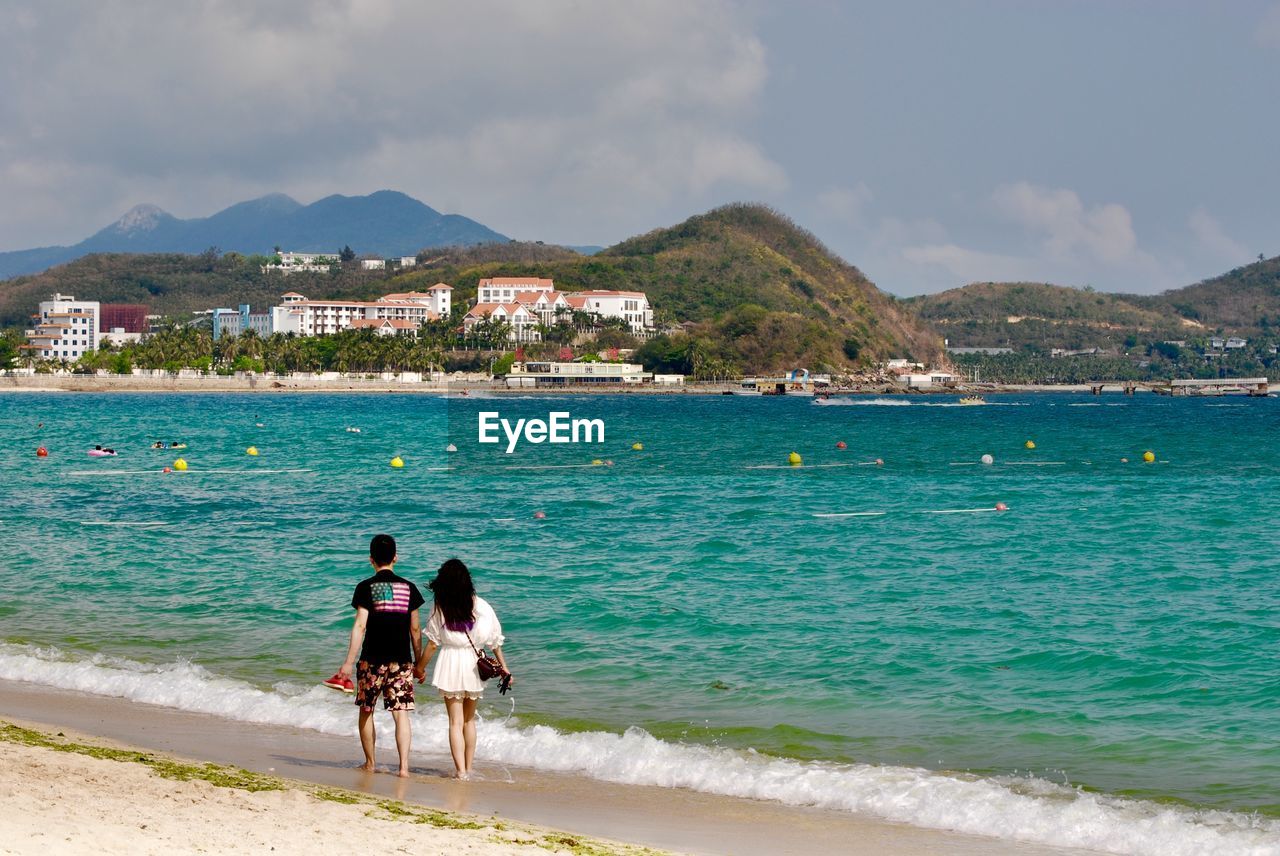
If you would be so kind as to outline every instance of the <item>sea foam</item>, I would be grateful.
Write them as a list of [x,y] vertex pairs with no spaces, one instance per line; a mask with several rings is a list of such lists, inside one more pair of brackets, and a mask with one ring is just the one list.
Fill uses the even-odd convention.
[[[525,727],[500,715],[480,728],[479,756],[487,762],[579,774],[615,783],[685,788],[702,792],[852,812],[915,825],[1050,845],[1087,848],[1106,853],[1159,856],[1280,856],[1280,821],[1224,811],[1198,810],[1090,793],[1034,778],[956,775],[905,767],[801,761],[767,756],[751,751],[663,741],[635,727],[621,734],[601,732],[567,734],[543,725]],[[104,655],[77,657],[52,648],[0,643],[0,679],[21,681],[203,713],[246,722],[300,727],[336,736],[354,732],[351,698],[316,686],[279,685],[266,690],[188,662],[150,665]],[[444,714],[437,704],[416,711],[415,748],[438,756],[447,752]]]

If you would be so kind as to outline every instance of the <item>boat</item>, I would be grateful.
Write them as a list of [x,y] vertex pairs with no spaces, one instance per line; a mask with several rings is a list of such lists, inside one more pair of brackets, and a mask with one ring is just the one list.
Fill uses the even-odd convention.
[[738,388],[730,391],[729,394],[737,396],[758,396],[763,394],[757,384],[757,380],[753,378],[743,380]]
[[960,398],[958,404],[969,406],[976,405],[986,405],[987,403],[982,395],[967,395]]

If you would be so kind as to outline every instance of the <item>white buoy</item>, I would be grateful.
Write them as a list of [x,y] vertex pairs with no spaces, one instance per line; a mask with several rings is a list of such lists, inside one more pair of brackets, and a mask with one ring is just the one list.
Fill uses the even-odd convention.
[[446,447],[446,452],[453,453],[457,452],[457,446],[451,443]]
[[992,465],[994,462],[994,457],[990,454],[983,454],[980,459],[982,464],[987,465]]

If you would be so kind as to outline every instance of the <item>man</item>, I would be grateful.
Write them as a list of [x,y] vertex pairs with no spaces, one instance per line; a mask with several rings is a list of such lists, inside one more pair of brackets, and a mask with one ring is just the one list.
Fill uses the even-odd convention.
[[378,697],[382,695],[384,708],[392,712],[399,760],[398,776],[408,778],[411,737],[410,712],[414,710],[414,664],[422,652],[418,609],[425,601],[415,584],[393,573],[397,555],[395,540],[389,535],[380,534],[371,539],[370,562],[377,572],[356,586],[352,601],[356,613],[346,659],[339,671],[326,685],[347,690],[358,652],[360,657],[356,672],[356,703],[359,708],[358,726],[365,762],[362,769],[373,772],[375,768],[375,733],[373,714]]

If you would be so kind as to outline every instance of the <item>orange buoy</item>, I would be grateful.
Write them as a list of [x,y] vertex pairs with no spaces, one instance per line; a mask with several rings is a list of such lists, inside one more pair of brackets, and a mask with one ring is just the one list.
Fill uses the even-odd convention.
[[998,502],[995,506],[995,511],[1005,511],[1009,509],[1006,504],[1002,502]]
[[43,446],[39,446],[36,451],[36,456],[40,458],[47,458],[49,454],[47,448]]
[[838,441],[836,445],[836,449],[842,450],[847,449],[847,444],[843,441]]

